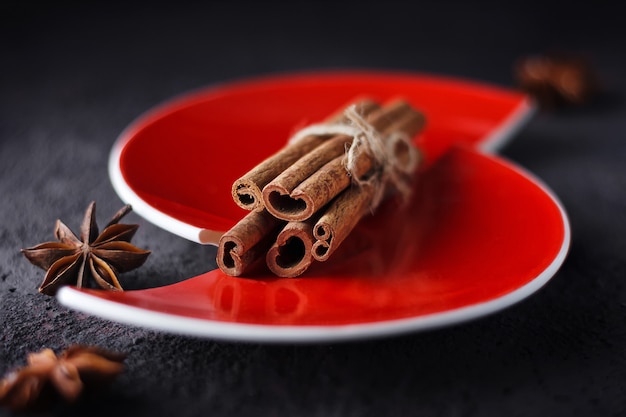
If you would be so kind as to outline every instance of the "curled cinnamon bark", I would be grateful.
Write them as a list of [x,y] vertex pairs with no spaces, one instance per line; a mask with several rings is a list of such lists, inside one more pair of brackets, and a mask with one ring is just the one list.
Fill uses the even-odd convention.
[[362,186],[354,185],[339,195],[329,206],[325,212],[316,223],[313,228],[313,236],[316,240],[311,249],[311,254],[314,259],[318,261],[326,261],[345,239],[361,219],[368,211],[370,203],[374,195],[374,187],[370,184],[363,184]]
[[[345,146],[350,146],[351,138],[345,138],[339,137],[330,141],[316,149],[298,161],[266,186],[263,190],[263,197],[267,211],[276,217],[289,221],[301,221],[306,220],[351,184],[352,179],[347,173],[344,165],[345,161]],[[402,132],[411,138],[424,127],[424,118],[422,114],[412,109],[409,104],[403,101],[399,101],[373,113],[368,120],[371,125],[385,137],[392,132]],[[367,173],[373,166],[373,157],[365,153],[357,160],[354,174],[359,178]],[[317,160],[325,159],[327,163],[321,167],[308,165],[312,154],[320,152],[321,156],[316,155]],[[344,148],[338,147],[336,141],[344,141]]]
[[219,243],[216,261],[220,269],[225,273],[232,276],[239,276],[245,272],[250,265],[265,254],[274,241],[278,232],[285,222],[278,219],[270,215],[266,210],[261,211],[254,211],[245,216],[244,218],[222,236]]
[[[377,104],[367,101],[362,103],[364,113],[358,113],[353,105],[346,109],[344,123],[327,125],[313,125],[299,132],[297,140],[244,176],[232,186],[235,200],[248,192],[236,194],[238,183],[241,190],[252,188],[242,182],[246,178],[271,178],[262,191],[263,205],[251,212],[220,239],[217,257],[218,267],[227,274],[239,276],[251,269],[252,264],[264,256],[268,268],[275,274],[282,277],[296,277],[306,271],[314,260],[325,261],[333,254],[365,214],[372,211],[384,197],[399,191],[407,197],[411,190],[411,180],[419,161],[419,154],[411,140],[425,125],[424,117],[404,101],[396,101],[381,108]],[[309,149],[297,158],[292,152],[302,142],[306,143],[298,152]],[[258,189],[260,182],[252,184]]]
[[268,251],[266,257],[266,264],[271,271],[278,276],[283,277],[295,277],[300,275],[306,271],[313,261],[312,252],[314,241],[312,229],[314,222],[313,218],[308,221],[300,222],[289,222],[278,235],[275,242]]
[[[312,248],[312,257],[318,261],[326,261],[351,232],[361,219],[369,212],[377,190],[373,184],[365,182],[359,185],[353,185],[341,193],[330,203],[313,228],[313,235],[316,240]],[[398,137],[391,135],[387,141],[386,145],[389,149],[388,156],[394,160],[389,162],[400,176],[411,177],[421,159],[414,160],[414,154],[407,143]],[[384,184],[383,195],[389,195],[397,191],[403,192],[405,190],[393,190],[403,184],[410,183],[405,177],[405,181],[389,181]],[[396,128],[401,132],[404,127],[401,122],[390,129]],[[412,133],[412,128],[407,130]],[[417,124],[412,127],[418,128]]]
[[[328,136],[313,135],[309,135],[295,142],[290,143],[277,153],[269,157],[233,183],[231,194],[236,204],[247,210],[254,210],[259,211],[264,209],[264,204],[262,196],[262,190],[266,185],[300,158],[328,140]],[[376,103],[368,99],[358,101],[357,106],[359,110],[363,115],[367,115],[379,107]],[[342,108],[340,112],[330,117],[326,122],[333,123],[345,121]]]

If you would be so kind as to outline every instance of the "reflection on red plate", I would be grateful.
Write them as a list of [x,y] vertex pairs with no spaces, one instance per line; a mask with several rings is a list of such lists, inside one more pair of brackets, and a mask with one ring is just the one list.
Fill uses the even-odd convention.
[[301,277],[292,279],[276,278],[262,268],[250,276],[235,279],[215,270],[167,287],[121,293],[63,288],[59,299],[68,306],[120,321],[169,331],[211,337],[254,340],[322,340],[378,335],[448,324],[493,312],[524,298],[545,283],[562,264],[569,242],[569,230],[564,211],[548,190],[512,164],[477,150],[490,150],[519,123],[529,109],[523,95],[469,83],[414,75],[355,73],[334,73],[275,77],[230,85],[186,96],[143,117],[122,136],[111,155],[112,180],[123,199],[134,205],[137,212],[173,232],[197,241],[201,229],[225,230],[246,214],[231,201],[230,186],[235,179],[277,148],[299,127],[320,120],[355,97],[364,94],[384,101],[401,95],[426,113],[429,126],[417,142],[426,152],[430,168],[419,174],[411,203],[403,206],[392,200],[380,207],[376,214],[365,219],[328,262],[315,264]]

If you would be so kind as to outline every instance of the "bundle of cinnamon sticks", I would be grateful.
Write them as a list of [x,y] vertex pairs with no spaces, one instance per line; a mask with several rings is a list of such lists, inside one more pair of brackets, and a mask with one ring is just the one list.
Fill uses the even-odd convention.
[[264,259],[270,270],[280,277],[295,277],[306,271],[313,261],[327,261],[364,215],[373,211],[378,203],[394,193],[409,193],[412,176],[419,162],[419,154],[411,139],[424,128],[424,116],[401,99],[382,105],[367,99],[352,104],[329,118],[322,124],[303,129],[282,149],[252,169],[233,184],[232,195],[235,203],[251,212],[220,238],[217,257],[218,267],[228,275],[241,276],[255,263]]

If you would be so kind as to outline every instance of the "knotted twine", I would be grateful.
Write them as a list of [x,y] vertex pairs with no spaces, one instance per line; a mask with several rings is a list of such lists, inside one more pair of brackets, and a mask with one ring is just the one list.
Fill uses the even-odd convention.
[[[396,131],[384,136],[379,132],[358,113],[355,105],[351,105],[343,112],[347,121],[339,123],[323,123],[310,125],[298,131],[288,142],[294,143],[308,136],[324,136],[329,138],[338,135],[345,135],[353,138],[351,144],[346,144],[346,152],[343,164],[353,183],[361,187],[367,185],[373,187],[374,192],[370,208],[373,212],[382,201],[386,193],[386,188],[389,183],[400,193],[405,201],[409,199],[411,192],[410,176],[416,169],[420,159],[419,151],[413,145],[409,136],[404,132]],[[364,154],[372,158],[373,162],[372,174],[359,179],[357,172],[358,161]],[[407,150],[406,160],[400,159],[396,151],[403,148]]]

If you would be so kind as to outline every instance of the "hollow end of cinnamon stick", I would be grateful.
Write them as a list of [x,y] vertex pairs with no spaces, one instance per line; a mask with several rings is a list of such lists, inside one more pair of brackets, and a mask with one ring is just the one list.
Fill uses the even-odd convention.
[[246,248],[245,243],[238,239],[230,237],[223,237],[218,247],[218,251],[216,261],[220,270],[228,275],[236,277],[244,275],[254,269],[254,265],[258,264],[259,262],[267,252],[272,242],[271,238],[264,239],[251,248]]
[[315,239],[324,241],[328,240],[332,238],[332,232],[327,224],[318,222],[314,227],[313,230],[313,235]]
[[298,236],[291,236],[282,246],[277,246],[274,251],[270,250],[269,255],[274,260],[269,264],[275,264],[275,267],[270,267],[271,270],[275,272],[280,276],[291,276],[300,275],[301,272],[291,272],[296,269],[305,269],[303,268],[297,268],[300,266],[307,256],[304,242]]
[[306,271],[313,261],[312,254],[313,240],[312,235],[311,224],[303,222],[290,222],[279,234],[275,243],[268,251],[266,257],[266,264],[271,271],[278,276],[283,277],[297,277]]
[[262,193],[257,184],[245,178],[238,179],[240,180],[235,181],[232,187],[232,195],[233,199],[237,205],[244,209],[252,211],[258,211],[264,208],[262,197]]
[[219,268],[228,275],[235,276],[239,276],[246,272],[251,265],[257,260],[263,257],[268,249],[274,241],[280,229],[285,223],[271,216],[266,210],[250,212],[232,228],[221,236],[219,242],[216,261]]
[[235,276],[240,276],[244,271],[247,265],[246,259],[241,259],[245,252],[242,248],[242,244],[240,240],[231,238],[223,238],[220,241],[218,248],[218,252],[216,260],[220,269],[221,270],[228,275]]
[[288,191],[277,185],[269,184],[264,190],[267,202],[266,207],[267,211],[277,218],[287,221],[303,221],[311,217],[315,211],[314,203],[311,199],[309,195],[303,193],[299,194],[290,194]]
[[329,259],[331,252],[330,253],[331,244],[328,242],[323,240],[319,240],[314,243],[312,250],[312,255],[314,259],[321,262],[325,261]]

